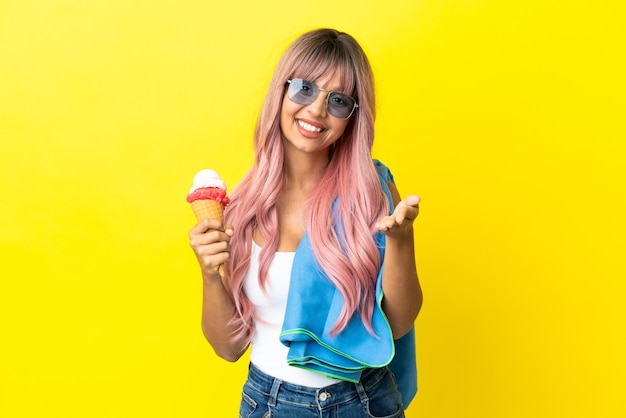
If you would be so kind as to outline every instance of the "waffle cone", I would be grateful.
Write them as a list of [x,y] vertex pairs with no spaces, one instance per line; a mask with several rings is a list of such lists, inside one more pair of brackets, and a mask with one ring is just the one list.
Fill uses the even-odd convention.
[[191,201],[191,206],[198,221],[205,219],[215,219],[219,220],[223,222],[223,205],[217,201],[211,200],[197,200],[192,202]]

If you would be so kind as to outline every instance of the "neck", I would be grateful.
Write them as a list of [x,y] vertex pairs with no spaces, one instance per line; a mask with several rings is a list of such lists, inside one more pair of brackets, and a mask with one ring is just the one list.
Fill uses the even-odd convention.
[[284,187],[302,191],[308,191],[317,183],[328,164],[328,153],[322,153],[314,155],[301,153],[295,155],[285,155],[284,170]]

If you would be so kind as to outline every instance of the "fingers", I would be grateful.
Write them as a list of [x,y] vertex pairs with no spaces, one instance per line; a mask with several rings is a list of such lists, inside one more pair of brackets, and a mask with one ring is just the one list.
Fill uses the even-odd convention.
[[214,230],[224,230],[224,226],[223,226],[222,222],[216,219],[203,219],[198,221],[196,225],[190,230],[190,235],[196,235],[204,233],[209,230],[213,229]]
[[398,203],[392,215],[383,217],[375,226],[379,231],[385,232],[389,231],[393,228],[399,228],[405,226],[410,226],[417,217],[419,213],[419,209],[420,197],[412,195]]
[[417,217],[419,213],[419,205],[420,199],[418,196],[412,195],[398,203],[393,215],[397,224],[401,224],[405,221],[414,221]]
[[194,252],[203,271],[209,273],[213,273],[230,258],[230,239],[233,234],[233,229],[231,225],[223,226],[219,220],[204,219],[198,222],[189,232],[190,245]]
[[419,204],[421,199],[420,197],[415,195],[410,195],[412,196],[409,196],[403,201],[406,205],[411,206],[418,207]]
[[203,246],[196,251],[196,256],[203,271],[215,270],[221,265],[227,262],[230,258],[230,246],[223,242],[215,245]]
[[376,223],[375,228],[380,231],[384,232],[396,226],[396,221],[393,216],[385,216],[380,220]]

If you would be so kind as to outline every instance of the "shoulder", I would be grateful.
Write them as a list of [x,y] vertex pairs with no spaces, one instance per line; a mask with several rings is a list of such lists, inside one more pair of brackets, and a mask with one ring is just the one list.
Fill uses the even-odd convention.
[[372,160],[380,181],[381,187],[387,198],[390,204],[390,214],[401,199],[400,194],[397,189],[394,178],[389,168],[380,161],[375,159]]
[[372,159],[373,163],[380,180],[381,180],[381,183],[389,183],[396,184],[392,174],[390,169],[384,164],[380,161],[376,159]]

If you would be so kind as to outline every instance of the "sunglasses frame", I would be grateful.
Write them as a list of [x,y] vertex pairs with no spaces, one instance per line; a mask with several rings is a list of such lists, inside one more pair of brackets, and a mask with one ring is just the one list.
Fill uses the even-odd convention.
[[[302,105],[309,105],[313,103],[319,96],[320,92],[327,92],[325,101],[327,112],[332,116],[336,118],[345,120],[350,118],[354,114],[355,109],[359,107],[357,101],[351,96],[338,92],[321,88],[315,83],[305,79],[299,78],[294,78],[292,79],[288,79],[287,82],[290,86],[294,80],[298,80],[308,83],[317,89],[317,93],[312,99],[309,103],[299,103],[294,100],[289,93],[289,87],[287,91],[289,99],[295,103]],[[348,116],[343,118],[335,115],[330,111],[329,104],[329,97],[334,93],[340,95],[349,97],[353,102],[354,104]]]

